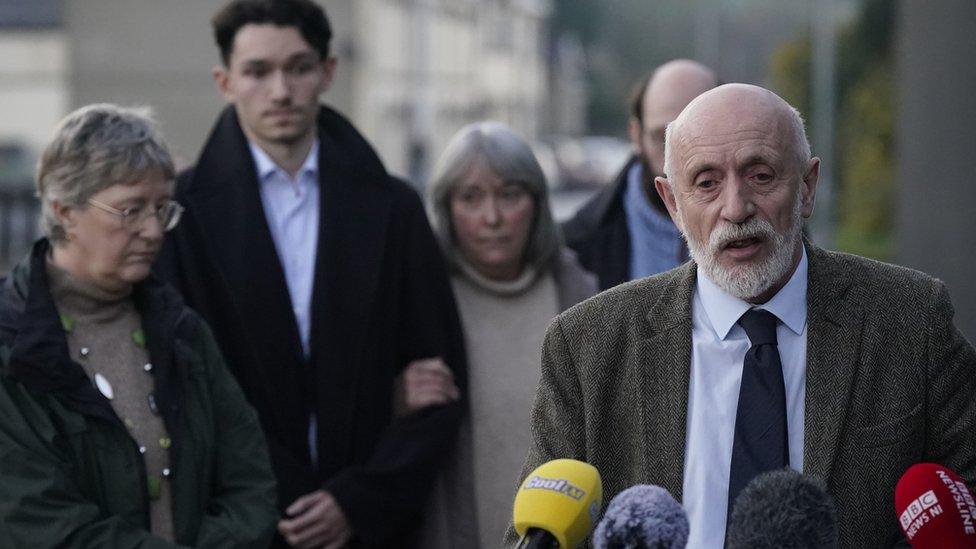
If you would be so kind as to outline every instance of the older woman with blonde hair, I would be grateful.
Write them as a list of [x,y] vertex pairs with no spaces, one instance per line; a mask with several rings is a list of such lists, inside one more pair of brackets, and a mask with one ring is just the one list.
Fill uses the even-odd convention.
[[433,227],[453,271],[452,282],[462,320],[468,359],[469,420],[462,432],[456,457],[440,481],[434,503],[433,523],[427,527],[427,545],[439,547],[498,547],[510,518],[514,491],[529,442],[530,411],[540,376],[540,348],[547,326],[558,313],[597,292],[596,279],[581,268],[572,252],[563,246],[561,235],[549,208],[546,177],[527,143],[507,126],[497,122],[480,122],[465,127],[451,140],[439,160],[428,188],[428,204]]
[[0,547],[263,547],[269,542],[276,522],[275,485],[263,436],[255,415],[226,367],[206,323],[185,306],[177,293],[149,273],[165,233],[179,222],[182,208],[172,200],[174,168],[170,153],[147,113],[109,105],[92,105],[75,111],[63,120],[39,162],[37,185],[46,237],[36,243],[28,257],[0,282]]

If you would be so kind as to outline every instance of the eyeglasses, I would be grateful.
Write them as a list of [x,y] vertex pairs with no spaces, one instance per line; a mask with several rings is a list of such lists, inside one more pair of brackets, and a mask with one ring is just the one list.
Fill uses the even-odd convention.
[[519,206],[529,195],[528,191],[517,185],[508,185],[500,189],[491,192],[475,187],[462,189],[454,193],[452,198],[468,211],[480,210],[490,194],[494,199],[494,202],[499,209],[506,211],[511,210]]
[[140,229],[149,217],[154,216],[160,224],[163,232],[171,231],[178,223],[185,208],[177,202],[170,200],[154,208],[143,206],[129,207],[121,210],[93,199],[87,199],[88,204],[113,215],[119,217],[122,228],[134,231]]

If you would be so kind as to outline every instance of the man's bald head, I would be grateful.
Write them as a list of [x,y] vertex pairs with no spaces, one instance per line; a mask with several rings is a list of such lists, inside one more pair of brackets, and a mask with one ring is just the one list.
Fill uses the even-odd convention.
[[705,92],[691,102],[668,127],[666,141],[665,177],[655,179],[656,188],[688,244],[690,254],[703,274],[729,294],[754,303],[764,303],[783,287],[802,257],[802,221],[813,213],[820,160],[811,157],[799,113],[777,95],[760,87],[742,84],[730,84]]
[[635,104],[634,116],[630,124],[630,133],[631,139],[648,167],[655,173],[648,176],[661,174],[664,160],[664,135],[667,125],[674,120],[689,102],[702,93],[717,86],[717,79],[713,71],[700,63],[685,58],[668,62],[660,66],[650,75]]
[[713,71],[698,62],[683,59],[669,62],[659,67],[652,75],[645,90],[643,119],[646,125],[664,127],[676,118],[691,101],[703,93],[714,88],[718,83]]
[[692,100],[667,128],[663,169],[669,182],[673,182],[675,157],[681,154],[675,150],[681,148],[682,143],[704,133],[727,133],[731,135],[747,126],[751,128],[758,126],[779,137],[782,143],[788,143],[790,153],[796,158],[798,170],[803,170],[811,157],[810,145],[806,137],[803,120],[799,112],[775,93],[759,86],[738,83],[723,85],[703,93]]

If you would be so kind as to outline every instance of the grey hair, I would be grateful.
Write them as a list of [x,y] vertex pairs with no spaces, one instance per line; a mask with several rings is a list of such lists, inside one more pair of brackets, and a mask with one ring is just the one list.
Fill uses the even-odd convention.
[[175,177],[174,162],[149,108],[125,108],[110,104],[93,104],[78,109],[66,116],[56,128],[52,139],[45,149],[39,161],[36,180],[36,191],[42,206],[41,226],[45,235],[54,242],[64,240],[66,235],[55,214],[52,205],[56,201],[65,205],[83,207],[91,196],[106,188],[119,184],[132,185],[150,174],[159,173],[168,181]]
[[485,162],[485,166],[505,182],[517,184],[532,196],[534,205],[533,222],[524,257],[524,263],[543,271],[555,265],[562,242],[562,236],[550,210],[546,176],[527,142],[502,122],[483,121],[470,124],[461,129],[450,141],[436,163],[431,181],[427,187],[427,203],[432,226],[450,266],[457,271],[459,260],[450,207],[450,197],[478,161]]
[[[801,176],[804,174],[807,162],[812,158],[811,148],[806,133],[804,120],[800,112],[795,108],[787,104],[789,111],[790,130],[792,143],[792,150],[796,157],[797,165]],[[679,118],[671,122],[666,126],[665,135],[665,150],[663,171],[669,183],[673,186],[671,138],[681,119],[680,115]]]

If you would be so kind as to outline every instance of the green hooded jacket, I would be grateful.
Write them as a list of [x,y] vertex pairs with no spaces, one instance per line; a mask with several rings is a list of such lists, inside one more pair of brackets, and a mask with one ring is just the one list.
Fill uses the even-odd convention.
[[108,548],[237,547],[267,547],[276,525],[275,483],[263,434],[257,419],[225,364],[206,323],[186,307],[176,291],[152,277],[134,287],[133,298],[142,318],[147,349],[152,359],[156,401],[172,441],[170,456],[175,545],[150,534],[148,493],[145,465],[137,445],[112,408],[79,365],[71,361],[63,328],[48,285],[44,258],[50,245],[43,239],[36,244],[30,256],[0,282],[0,547],[104,547]]

